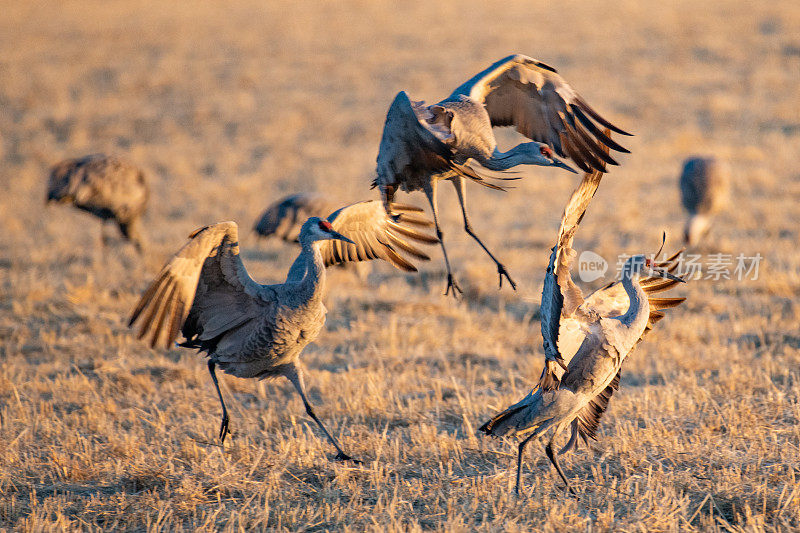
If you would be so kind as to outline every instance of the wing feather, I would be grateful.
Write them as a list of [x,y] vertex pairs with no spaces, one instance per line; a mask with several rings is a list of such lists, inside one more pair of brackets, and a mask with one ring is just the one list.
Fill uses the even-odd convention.
[[586,173],[566,205],[559,230],[556,246],[553,247],[545,277],[542,298],[541,312],[542,316],[541,323],[545,360],[545,368],[540,384],[546,390],[557,388],[559,381],[555,363],[566,369],[566,364],[559,348],[559,335],[562,320],[571,317],[583,302],[582,293],[571,277],[571,268],[573,259],[576,253],[572,246],[575,232],[584,215],[587,208],[598,188],[603,174],[601,170]]
[[[460,86],[451,94],[450,99],[465,95],[484,104],[493,126],[515,126],[518,132],[535,141],[547,143],[562,157],[569,157],[584,171],[603,170],[602,165],[596,164],[597,159],[603,160],[608,164],[617,164],[610,156],[604,156],[601,148],[624,152],[628,151],[601,132],[595,123],[623,135],[631,135],[612,124],[589,106],[553,68],[539,61],[521,54],[517,54],[501,59]],[[582,130],[577,126],[576,117],[588,131]],[[586,142],[590,135],[593,142]]]
[[129,327],[139,322],[139,339],[149,335],[150,346],[155,347],[161,338],[168,349],[176,339],[180,330],[187,339],[216,337],[231,328],[263,315],[273,304],[269,287],[258,284],[248,274],[239,255],[237,224],[233,222],[223,222],[194,231],[187,242],[162,269],[156,279],[145,291],[136,306],[129,321]]
[[386,260],[399,269],[407,271],[416,271],[416,267],[409,261],[398,254],[397,249],[420,260],[430,260],[429,256],[419,249],[418,245],[439,243],[437,238],[420,230],[420,227],[430,227],[432,224],[420,215],[421,210],[411,206],[404,205],[395,210],[395,204],[389,204],[388,211],[382,202],[374,200],[361,202],[344,207],[331,214],[328,219],[334,230],[353,240],[355,245],[339,240],[322,241],[319,245],[326,266],[339,263],[380,259]]

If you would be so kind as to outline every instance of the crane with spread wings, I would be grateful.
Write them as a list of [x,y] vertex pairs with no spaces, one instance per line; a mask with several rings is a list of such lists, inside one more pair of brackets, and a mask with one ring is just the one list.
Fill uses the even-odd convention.
[[568,427],[572,430],[571,438],[558,454],[577,448],[578,438],[595,439],[600,419],[619,384],[622,364],[633,349],[664,315],[663,310],[680,305],[686,298],[665,298],[655,296],[684,280],[671,273],[678,264],[676,254],[660,264],[643,255],[634,255],[625,262],[620,281],[614,282],[584,298],[580,288],[573,282],[570,271],[576,253],[572,247],[574,235],[602,178],[602,171],[597,170],[586,174],[566,206],[555,245],[552,250],[545,276],[541,308],[541,327],[545,357],[544,369],[538,383],[523,399],[495,416],[479,428],[490,436],[523,436],[518,448],[516,490],[519,494],[523,452],[527,444],[550,429],[555,430],[545,448],[547,456],[570,491],[574,493],[553,452],[554,439]]
[[[622,134],[629,135],[602,117],[551,67],[535,59],[517,54],[501,59],[460,86],[445,100],[432,105],[411,101],[406,92],[399,92],[388,111],[377,159],[377,176],[373,183],[388,206],[398,189],[408,192],[422,190],[430,203],[447,270],[446,294],[462,292],[454,278],[448,257],[439,220],[436,192],[438,181],[446,179],[454,184],[461,207],[465,230],[496,263],[501,287],[504,278],[516,288],[506,268],[473,231],[467,215],[465,191],[466,179],[494,189],[505,190],[503,186],[492,183],[490,179],[514,179],[501,173],[519,165],[556,166],[576,172],[556,156],[570,158],[580,169],[587,172],[603,169],[605,164],[618,164],[608,153],[608,148],[621,152],[629,152],[599,128],[598,124]],[[531,141],[518,144],[506,152],[498,150],[493,127],[512,126]]]
[[219,437],[223,442],[228,432],[229,418],[215,371],[216,367],[237,377],[262,379],[283,376],[292,383],[300,396],[307,412],[337,451],[336,460],[351,460],[318,418],[307,398],[299,357],[304,348],[316,339],[324,325],[327,311],[323,303],[327,266],[342,262],[382,259],[404,271],[416,271],[415,266],[399,252],[423,260],[429,259],[418,245],[436,243],[437,239],[421,229],[431,225],[419,208],[392,203],[388,213],[379,200],[358,203],[339,209],[325,219],[311,216],[303,225],[299,234],[301,252],[291,267],[284,283],[261,285],[250,277],[239,255],[238,226],[233,222],[223,222],[202,228],[192,233],[189,241],[164,267],[140,299],[130,318],[129,325],[140,322],[139,339],[146,337],[153,348],[161,341],[169,348],[181,333],[186,340],[179,345],[208,354],[208,368],[222,407],[222,418]]

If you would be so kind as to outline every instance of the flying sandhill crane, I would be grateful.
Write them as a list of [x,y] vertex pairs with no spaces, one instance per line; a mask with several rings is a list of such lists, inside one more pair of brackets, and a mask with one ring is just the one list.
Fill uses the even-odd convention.
[[[682,280],[669,272],[669,263],[656,264],[643,255],[635,255],[625,262],[621,280],[595,292],[585,299],[571,278],[570,269],[575,253],[571,246],[575,232],[602,177],[601,171],[586,174],[566,206],[556,244],[553,249],[545,277],[541,309],[542,316],[541,325],[546,364],[538,384],[528,395],[481,426],[480,430],[492,436],[518,435],[524,438],[518,446],[516,491],[519,495],[521,466],[524,449],[530,440],[553,428],[554,432],[544,450],[569,490],[574,493],[557,461],[552,448],[555,438],[570,425],[572,430],[571,438],[558,454],[576,448],[578,435],[587,443],[588,438],[595,439],[599,421],[614,391],[618,388],[622,363],[634,347],[663,315],[662,310],[680,305],[684,298],[657,298],[653,295],[665,290]],[[669,259],[677,267],[676,255]]]
[[[460,86],[445,100],[430,106],[411,101],[405,92],[399,92],[388,111],[377,159],[377,175],[372,187],[378,187],[385,202],[391,202],[398,188],[407,192],[423,190],[430,203],[447,270],[446,295],[452,288],[454,296],[462,291],[454,279],[446,251],[439,222],[436,195],[438,180],[449,179],[455,187],[461,207],[465,230],[497,264],[500,286],[504,277],[516,288],[507,271],[472,230],[466,211],[465,178],[490,188],[504,190],[501,186],[486,182],[487,175],[468,165],[470,158],[488,170],[502,172],[518,165],[558,166],[574,172],[570,167],[556,158],[555,154],[572,159],[583,171],[603,168],[604,163],[616,164],[604,146],[622,152],[627,151],[601,131],[593,121],[626,135],[594,111],[550,66],[524,55],[512,55],[495,63]],[[518,132],[535,142],[522,143],[505,152],[499,151],[492,127],[514,126]]]
[[709,230],[713,216],[723,209],[729,198],[730,180],[730,169],[726,164],[714,157],[693,157],[685,160],[680,180],[680,186],[683,205],[689,214],[684,231],[684,241],[687,246],[697,245]]
[[303,224],[299,237],[302,249],[282,284],[260,285],[249,276],[239,256],[238,229],[234,222],[224,222],[202,228],[192,234],[189,241],[165,266],[141,298],[130,319],[130,327],[141,317],[139,338],[147,337],[154,348],[162,338],[168,348],[181,332],[186,341],[180,345],[208,353],[208,367],[222,406],[222,419],[219,436],[223,443],[228,431],[228,415],[215,372],[216,365],[236,377],[261,379],[284,376],[294,385],[304,404],[306,411],[337,450],[336,459],[350,459],[317,417],[307,398],[299,357],[305,346],[316,339],[324,325],[326,312],[322,299],[326,282],[325,267],[337,262],[382,259],[405,271],[416,271],[414,265],[397,253],[397,249],[419,259],[430,259],[415,246],[421,243],[434,244],[436,239],[412,226],[430,227],[430,222],[420,216],[421,209],[393,204],[389,215],[379,201],[367,201],[341,208],[326,219],[311,217]]
[[[266,238],[275,237],[287,242],[299,244],[298,238],[303,222],[313,216],[324,218],[336,209],[336,205],[318,193],[297,193],[282,198],[269,206],[261,216],[254,226],[254,230],[258,235]],[[362,262],[355,263],[339,263],[335,266],[342,268],[353,268],[357,276],[363,281],[369,276],[369,264]]]
[[[118,225],[123,237],[131,241],[139,252],[143,251],[144,243],[140,227],[140,220],[146,208],[149,192],[144,173],[133,164],[119,157],[97,154],[63,161],[53,167],[50,174],[47,195],[47,202],[69,203],[102,219],[105,228],[105,222],[114,220]],[[103,231],[103,243],[107,240]]]

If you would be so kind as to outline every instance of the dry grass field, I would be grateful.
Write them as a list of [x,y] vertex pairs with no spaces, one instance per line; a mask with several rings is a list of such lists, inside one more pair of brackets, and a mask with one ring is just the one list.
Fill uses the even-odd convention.
[[[497,2],[277,1],[195,2],[49,0],[4,2],[0,14],[0,530],[456,530],[800,530],[800,48],[800,8],[795,1]],[[568,496],[538,443],[530,446],[523,472],[526,492],[513,496],[515,444],[477,436],[475,430],[486,417],[521,397],[538,377],[543,362],[538,312],[543,273],[563,207],[579,177],[555,169],[529,168],[508,194],[469,187],[474,226],[509,268],[520,288],[497,290],[495,267],[461,229],[460,214],[450,186],[440,196],[447,241],[466,297],[460,304],[446,298],[440,251],[412,277],[378,264],[365,284],[347,271],[331,273],[327,325],[303,356],[310,393],[322,419],[362,465],[333,464],[331,451],[286,381],[262,383],[221,376],[232,417],[229,441],[218,446],[219,405],[202,357],[187,349],[148,349],[124,325],[138,296],[166,258],[200,225],[230,219],[240,222],[244,262],[259,282],[282,281],[296,250],[257,240],[249,229],[263,208],[280,195],[301,190],[322,190],[346,202],[377,197],[369,188],[386,110],[398,89],[432,102],[496,59],[516,51],[550,62],[599,112],[637,135],[624,141],[631,151],[606,177],[577,236],[576,248],[605,256],[655,251],[666,229],[669,249],[678,247],[683,218],[676,184],[681,163],[690,154],[713,153],[728,160],[733,168],[733,207],[720,217],[702,253],[763,255],[758,280],[698,280],[674,291],[688,297],[630,357],[596,442],[561,460],[580,497]],[[151,247],[144,260],[122,241],[102,252],[97,220],[63,206],[43,206],[47,168],[62,158],[97,152],[120,153],[148,170],[154,195],[144,225]],[[425,206],[422,194],[404,198]]]

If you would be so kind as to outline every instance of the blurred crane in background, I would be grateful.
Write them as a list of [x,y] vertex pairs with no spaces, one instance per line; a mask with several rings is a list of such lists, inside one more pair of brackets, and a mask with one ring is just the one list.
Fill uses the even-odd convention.
[[103,244],[107,244],[108,237],[105,230],[106,222],[113,221],[117,223],[123,237],[132,242],[139,253],[143,252],[144,244],[140,220],[145,211],[149,195],[149,189],[144,173],[133,164],[119,157],[97,154],[63,161],[53,167],[50,174],[47,193],[47,203],[54,202],[70,204],[79,209],[90,213],[103,220],[102,239]]
[[680,180],[680,186],[682,202],[684,207],[688,213],[688,217],[684,231],[684,243],[688,246],[695,246],[703,239],[710,229],[713,216],[718,213],[727,205],[730,194],[730,169],[728,165],[714,157],[693,157],[685,160]]

